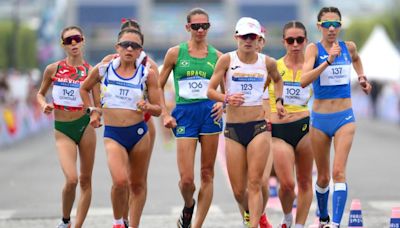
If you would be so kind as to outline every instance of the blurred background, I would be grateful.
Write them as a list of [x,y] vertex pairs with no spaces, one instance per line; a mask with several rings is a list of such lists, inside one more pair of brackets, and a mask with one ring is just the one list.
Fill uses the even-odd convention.
[[0,0],[0,146],[10,144],[35,132],[40,129],[51,126],[51,117],[44,117],[37,106],[35,95],[41,79],[42,71],[46,65],[64,57],[60,44],[60,32],[64,26],[77,25],[82,27],[86,36],[85,57],[93,66],[106,55],[112,52],[122,18],[131,18],[140,21],[145,38],[145,51],[161,65],[167,49],[187,39],[188,35],[184,28],[187,12],[194,7],[202,7],[208,11],[212,26],[209,32],[209,42],[224,53],[234,49],[233,33],[236,20],[243,16],[250,16],[259,20],[267,29],[267,45],[263,52],[278,59],[284,52],[281,40],[283,25],[290,20],[300,20],[307,26],[310,42],[319,40],[320,35],[316,29],[317,13],[322,6],[336,6],[341,10],[343,17],[343,30],[341,34],[343,39],[355,41],[364,63],[366,74],[375,86],[371,97],[363,96],[354,82],[354,108],[359,117],[376,118],[399,124],[400,70],[400,57],[399,53],[400,41],[400,0],[364,0],[345,1],[311,0],[206,0],[199,1],[189,0],[56,0]]

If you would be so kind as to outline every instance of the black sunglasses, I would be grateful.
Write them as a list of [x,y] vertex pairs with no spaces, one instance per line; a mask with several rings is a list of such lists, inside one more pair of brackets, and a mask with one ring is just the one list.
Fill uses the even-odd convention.
[[200,29],[201,27],[204,30],[206,30],[210,28],[210,23],[191,23],[190,25],[191,29],[196,30],[196,31]]
[[72,43],[74,40],[77,43],[79,43],[83,41],[85,39],[80,35],[72,35],[74,36],[70,36],[62,39],[62,44],[67,45],[73,44]]
[[130,47],[135,50],[136,49],[138,49],[143,48],[141,47],[143,46],[138,43],[131,41],[121,41],[123,42],[119,42],[118,45],[125,49],[128,49],[126,48]]
[[259,36],[257,34],[249,33],[251,34],[239,35],[239,37],[244,40],[250,39],[251,40],[256,40]]
[[292,43],[293,45],[296,40],[297,44],[301,44],[305,41],[305,37],[300,36],[295,38],[293,37],[289,37],[285,38],[285,41],[289,44],[291,45]]

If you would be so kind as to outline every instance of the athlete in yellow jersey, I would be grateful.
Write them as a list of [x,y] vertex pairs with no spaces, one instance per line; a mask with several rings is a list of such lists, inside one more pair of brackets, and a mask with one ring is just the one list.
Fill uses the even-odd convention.
[[[274,160],[274,168],[280,183],[279,196],[284,215],[284,217],[279,227],[293,227],[293,220],[292,209],[295,198],[295,190],[294,169],[296,172],[298,189],[297,206],[297,212],[295,224],[295,228],[299,228],[304,227],[312,200],[312,173],[313,157],[310,143],[308,135],[309,127],[309,113],[307,105],[311,92],[309,87],[304,88],[300,87],[301,71],[304,61],[304,48],[307,40],[306,35],[306,30],[303,24],[297,21],[291,21],[284,26],[283,31],[283,42],[287,54],[277,61],[277,67],[283,81],[283,97],[275,99],[273,86],[269,86],[269,93],[271,110],[272,134],[272,148]],[[282,118],[277,115],[276,104],[279,102],[283,104],[288,114]]]

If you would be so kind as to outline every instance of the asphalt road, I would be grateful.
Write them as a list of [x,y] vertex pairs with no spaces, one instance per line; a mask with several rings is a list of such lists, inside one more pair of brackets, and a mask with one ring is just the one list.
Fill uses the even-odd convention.
[[[55,227],[58,222],[61,213],[60,202],[63,177],[57,158],[52,130],[46,130],[39,134],[7,148],[0,148],[0,228],[19,227]],[[360,199],[363,211],[364,227],[388,227],[392,208],[400,205],[400,126],[392,124],[370,120],[358,120],[356,135],[348,163],[347,169],[349,192],[347,207],[342,224],[348,224],[348,212],[352,199]],[[176,227],[175,223],[183,204],[178,188],[178,173],[176,163],[175,146],[174,142],[164,144],[160,133],[157,137],[155,149],[152,156],[148,180],[149,190],[141,226],[145,228],[160,227]],[[93,197],[90,211],[84,227],[111,227],[112,221],[112,213],[110,199],[111,180],[106,163],[102,135],[103,129],[98,129],[98,143],[93,178]],[[223,150],[220,150],[216,165],[215,188],[214,200],[204,227],[214,228],[221,227],[242,227],[239,213],[228,183],[223,164]],[[282,216],[277,199],[271,198],[267,210],[268,216],[274,226],[278,224]],[[315,217],[315,199],[306,225],[313,224]],[[200,179],[197,171],[196,182]],[[196,170],[200,169],[197,164]]]

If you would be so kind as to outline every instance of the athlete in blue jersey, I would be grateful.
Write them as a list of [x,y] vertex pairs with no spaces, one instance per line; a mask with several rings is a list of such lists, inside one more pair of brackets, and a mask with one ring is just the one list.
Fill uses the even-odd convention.
[[[316,194],[320,215],[320,227],[339,227],[346,203],[348,187],[346,181],[345,170],[355,131],[355,118],[352,110],[350,80],[351,64],[358,76],[358,80],[361,87],[366,94],[370,93],[372,87],[364,74],[362,63],[354,43],[350,41],[338,41],[338,38],[342,24],[340,11],[334,7],[324,7],[319,11],[317,27],[322,34],[321,41],[308,45],[305,52],[305,61],[303,67],[303,74],[301,80],[302,87],[305,87],[311,83],[313,84],[315,99],[312,107],[310,136],[318,172],[318,176],[316,186]],[[334,156],[332,176],[334,184],[332,200],[332,224],[328,212],[328,205],[330,174],[330,148],[333,137],[335,153]]]

